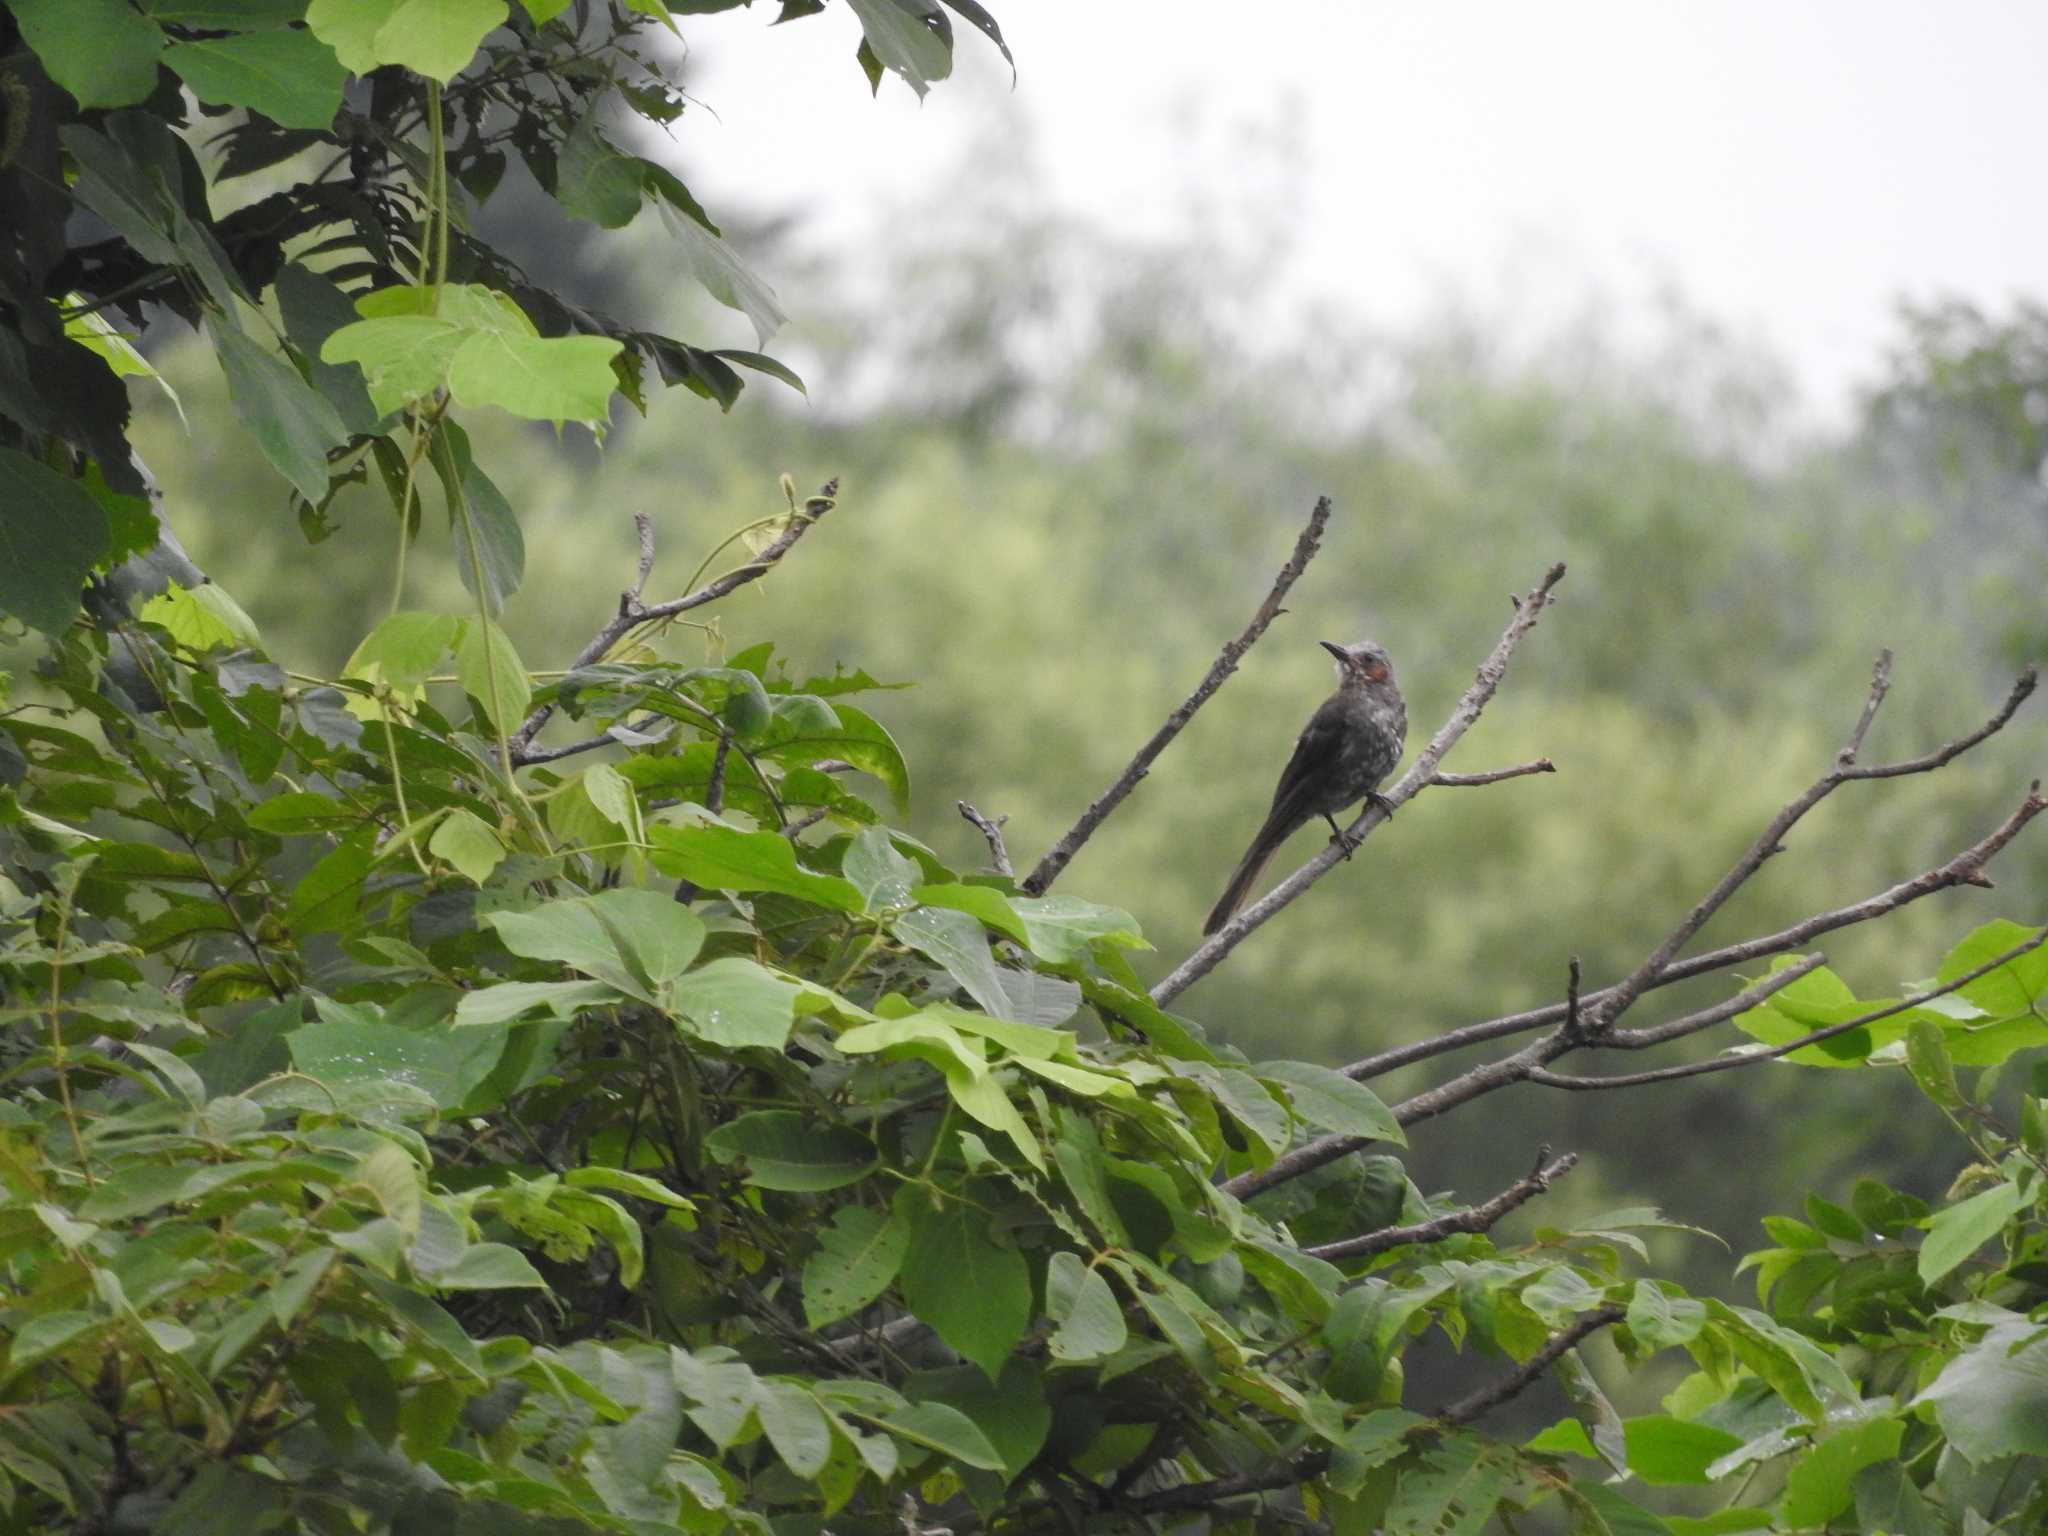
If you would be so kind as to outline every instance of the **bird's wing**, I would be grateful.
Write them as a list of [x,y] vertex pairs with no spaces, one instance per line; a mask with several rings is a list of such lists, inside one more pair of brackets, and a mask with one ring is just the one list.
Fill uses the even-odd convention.
[[1297,827],[1321,812],[1317,800],[1336,775],[1350,726],[1338,701],[1333,699],[1319,708],[1302,731],[1275,790],[1268,827]]

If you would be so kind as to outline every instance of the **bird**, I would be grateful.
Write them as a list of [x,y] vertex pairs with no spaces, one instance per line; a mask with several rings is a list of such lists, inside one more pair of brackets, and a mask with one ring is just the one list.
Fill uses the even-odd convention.
[[1347,647],[1330,641],[1318,642],[1334,656],[1339,688],[1316,711],[1300,734],[1276,788],[1269,813],[1203,927],[1205,937],[1220,930],[1243,903],[1272,854],[1299,828],[1318,816],[1328,821],[1347,858],[1355,845],[1335,822],[1334,813],[1362,799],[1372,800],[1390,815],[1393,807],[1376,790],[1403,755],[1406,729],[1405,703],[1397,685],[1387,651],[1369,639]]

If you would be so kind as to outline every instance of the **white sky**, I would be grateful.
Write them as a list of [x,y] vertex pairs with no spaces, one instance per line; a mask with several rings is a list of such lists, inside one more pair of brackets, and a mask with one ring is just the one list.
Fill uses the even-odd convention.
[[[1296,143],[1300,249],[1278,298],[1337,296],[1371,322],[1400,328],[1457,292],[1495,309],[1565,312],[1597,290],[1631,314],[1666,284],[1788,361],[1809,407],[1833,417],[1889,339],[1895,299],[1953,292],[1995,306],[2022,292],[2048,296],[2048,203],[2039,190],[2048,6],[2021,0],[1713,0],[1441,4],[1425,0],[989,0],[1019,62],[1014,105],[1031,121],[1051,190],[1066,209],[1114,224],[1162,216],[1191,190],[1226,193],[1246,175],[1273,175],[1274,155],[1245,149],[1252,135]],[[847,7],[772,30],[773,2],[689,21],[698,55],[692,89],[711,110],[683,123],[696,188],[710,206],[802,209],[824,233],[863,231],[877,199],[939,185],[1010,85],[994,49],[964,24],[957,27],[961,71],[922,102],[892,77],[874,102],[851,58],[859,28]]]

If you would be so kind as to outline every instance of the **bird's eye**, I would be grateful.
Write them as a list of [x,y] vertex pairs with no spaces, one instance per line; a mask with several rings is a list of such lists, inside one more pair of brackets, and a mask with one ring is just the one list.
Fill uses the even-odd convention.
[[1369,659],[1363,663],[1363,675],[1369,682],[1378,683],[1386,681],[1389,674],[1387,664],[1381,661]]

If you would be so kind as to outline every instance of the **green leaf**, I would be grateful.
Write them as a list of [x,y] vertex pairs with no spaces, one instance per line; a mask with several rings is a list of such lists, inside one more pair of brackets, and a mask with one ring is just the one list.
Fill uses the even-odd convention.
[[887,831],[874,826],[859,833],[847,847],[841,862],[842,873],[860,891],[866,912],[909,907],[917,900],[913,893],[919,879],[919,868],[896,850]]
[[509,637],[491,620],[479,617],[466,620],[455,653],[457,675],[465,692],[474,699],[488,721],[500,731],[512,731],[524,717],[531,701],[530,679]]
[[1932,1384],[1915,1397],[1912,1406],[1932,1405],[1939,1425],[1957,1451],[1979,1466],[2009,1456],[2048,1456],[2048,1342],[2041,1325],[2015,1313],[2006,1313],[1976,1342],[1948,1362]]
[[557,155],[554,196],[566,211],[608,230],[625,226],[639,213],[643,200],[643,161],[617,150],[598,129],[598,110],[587,111],[564,141]]
[[1649,1415],[1628,1420],[1624,1426],[1628,1471],[1651,1485],[1708,1483],[1707,1467],[1722,1456],[1740,1447],[1743,1442],[1736,1436],[1714,1426],[1682,1420],[1663,1415]]
[[429,1352],[480,1381],[487,1379],[482,1358],[475,1343],[449,1313],[423,1295],[373,1273],[360,1273],[358,1278],[429,1347]]
[[445,491],[458,570],[466,590],[483,600],[487,612],[495,617],[522,582],[525,568],[525,540],[513,510],[496,485],[475,462],[467,434],[454,422],[444,422],[434,440],[433,461]]
[[1285,1085],[1292,1108],[1303,1120],[1321,1129],[1346,1136],[1366,1138],[1406,1146],[1405,1134],[1392,1112],[1372,1090],[1334,1070],[1309,1063],[1283,1060],[1263,1063],[1254,1068],[1254,1076]]
[[[1961,987],[1959,995],[1995,1019],[2026,1013],[2048,990],[2048,945],[2044,945]],[[2000,918],[1977,928],[1946,955],[1936,978],[1945,984],[1982,966],[2033,938],[2041,929],[2025,927]]]
[[461,631],[461,620],[449,614],[404,611],[389,614],[363,639],[345,665],[342,676],[384,682],[403,693],[418,689],[437,669]]
[[1608,1486],[1588,1480],[1573,1484],[1568,1497],[1597,1520],[1598,1524],[1574,1525],[1573,1531],[1598,1532],[1600,1536],[1672,1536],[1673,1529],[1665,1520],[1638,1506]]
[[274,283],[287,338],[300,357],[307,361],[312,384],[325,397],[351,435],[368,435],[378,428],[380,416],[370,401],[360,369],[321,362],[319,353],[329,335],[357,319],[352,301],[333,281],[299,263],[288,263],[279,271]]
[[1932,1285],[2001,1233],[2006,1223],[2026,1202],[2017,1183],[2007,1181],[1938,1212],[1927,1222],[1928,1232],[1918,1251],[1917,1268],[1921,1282]]
[[837,729],[821,729],[779,712],[758,749],[758,754],[786,764],[808,764],[829,758],[851,762],[855,768],[879,778],[887,787],[898,812],[908,809],[910,786],[907,766],[897,745],[882,726],[857,708],[840,703],[834,710],[839,722]]
[[443,1110],[457,1110],[494,1067],[505,1047],[505,1036],[497,1031],[440,1029],[416,1030],[350,1016],[306,1024],[286,1037],[294,1065],[301,1071],[331,1085],[392,1080],[424,1090]]
[[320,858],[294,888],[284,917],[287,925],[298,936],[348,929],[356,924],[362,889],[375,859],[369,832],[356,832],[341,840],[336,847]]
[[1003,1459],[978,1426],[955,1408],[936,1402],[921,1402],[893,1412],[878,1422],[894,1436],[938,1453],[968,1467],[998,1472],[1004,1469]]
[[581,1189],[605,1189],[647,1200],[675,1209],[687,1211],[696,1208],[691,1200],[677,1193],[655,1179],[623,1169],[600,1165],[591,1165],[566,1171],[563,1176],[564,1186]]
[[503,334],[468,338],[456,350],[449,367],[448,386],[458,402],[469,406],[494,405],[522,418],[560,423],[566,421],[600,423],[607,417],[617,380],[612,364],[624,347],[620,341],[600,336],[531,337]]
[[910,1229],[891,1212],[860,1206],[846,1206],[836,1212],[830,1225],[818,1233],[819,1247],[804,1264],[802,1287],[805,1318],[814,1330],[852,1315],[876,1299],[896,1277],[907,1251]]
[[62,633],[78,614],[81,592],[94,564],[106,554],[109,542],[108,520],[102,507],[81,484],[12,449],[0,448],[0,610],[47,634]]
[[453,1264],[438,1270],[431,1276],[431,1285],[440,1290],[525,1289],[547,1290],[546,1282],[519,1250],[503,1243],[487,1242],[467,1245]]
[[215,648],[259,647],[262,642],[252,620],[217,583],[207,582],[191,591],[171,581],[165,591],[143,604],[137,615],[145,621],[162,625],[177,643],[197,655]]
[[764,345],[786,319],[772,288],[747,268],[725,242],[696,219],[677,209],[672,200],[664,198],[655,205],[687,270],[718,303],[745,314],[752,324],[759,344]]
[[1029,1326],[1033,1293],[1025,1260],[1015,1248],[992,1242],[987,1215],[963,1199],[950,1199],[935,1209],[927,1192],[907,1185],[897,1198],[896,1212],[910,1227],[910,1241],[898,1281],[908,1306],[917,1317],[931,1325],[945,1342],[994,1380],[1000,1375],[1002,1364]]
[[1655,1280],[1641,1279],[1636,1282],[1627,1310],[1626,1323],[1631,1333],[1641,1342],[1653,1349],[1684,1346],[1697,1337],[1705,1323],[1706,1310],[1703,1304],[1688,1296],[1667,1294]]
[[763,1188],[799,1192],[821,1192],[857,1182],[880,1165],[876,1149],[868,1139],[848,1126],[821,1123],[813,1116],[789,1110],[763,1110],[746,1113],[718,1127],[705,1138],[705,1149],[721,1162],[745,1161],[745,1182]]
[[936,30],[923,18],[938,11],[932,0],[847,0],[861,21],[866,43],[881,64],[904,79],[921,99],[931,84],[950,75],[952,63],[949,35]]
[[1896,1418],[1881,1418],[1838,1431],[1813,1447],[1795,1461],[1786,1475],[1785,1490],[1779,1505],[1780,1520],[1786,1529],[1798,1530],[1827,1528],[1853,1501],[1856,1476],[1865,1468],[1896,1456],[1906,1426]]
[[286,362],[262,348],[231,323],[214,322],[208,329],[224,372],[236,412],[255,437],[265,456],[308,502],[317,503],[325,498],[329,485],[327,451],[346,442],[349,433],[332,406]]
[[893,936],[937,962],[985,1011],[1000,1018],[1009,1012],[1009,999],[1001,984],[982,923],[964,913],[936,907],[919,907],[898,914],[889,924]]
[[655,1003],[654,988],[680,975],[697,955],[706,934],[701,919],[661,893],[640,889],[616,889],[585,897],[559,899],[527,912],[492,912],[482,915],[510,951],[527,958],[565,963],[648,1003]]
[[1120,948],[1147,949],[1134,918],[1127,912],[1069,897],[1015,898],[1010,904],[1025,926],[1029,946],[1036,955],[1052,963],[1081,963],[1087,960],[1093,943],[1106,940]]
[[804,870],[798,864],[791,840],[773,831],[747,833],[721,825],[710,824],[684,828],[657,825],[648,829],[655,867],[665,875],[690,881],[703,889],[745,892],[772,891],[852,914],[863,912],[862,895],[849,881]]
[[1926,1097],[1945,1109],[1960,1109],[1964,1103],[1941,1027],[1927,1018],[1917,1018],[1910,1025],[1906,1038],[1908,1069]]
[[1054,1253],[1048,1265],[1046,1284],[1046,1309],[1056,1327],[1047,1344],[1053,1359],[1065,1361],[1086,1361],[1104,1358],[1123,1348],[1128,1341],[1128,1326],[1114,1293],[1103,1276],[1074,1253],[1063,1251]]
[[828,1420],[810,1393],[794,1382],[765,1379],[758,1383],[754,1405],[765,1436],[790,1472],[802,1479],[812,1479],[823,1471],[831,1455],[832,1435]]
[[506,20],[505,0],[312,0],[305,15],[310,32],[333,48],[350,72],[361,76],[382,65],[398,64],[446,84],[469,64],[487,34]]
[[1576,1418],[1568,1417],[1560,1420],[1523,1442],[1523,1449],[1533,1453],[1557,1455],[1571,1455],[1589,1459],[1599,1459],[1599,1454],[1582,1422]]
[[453,866],[474,883],[481,885],[508,854],[508,850],[493,828],[467,809],[455,807],[437,826],[428,843],[429,851]]
[[747,957],[729,956],[715,959],[673,982],[666,999],[691,1025],[684,1033],[712,1044],[733,1048],[781,1049],[788,1039],[798,1002],[806,989],[799,983],[771,972]]
[[155,90],[158,60],[166,39],[159,27],[138,14],[125,0],[8,0],[24,39],[37,55],[50,79],[70,93],[82,109],[126,106],[142,102]]
[[1054,1416],[1046,1396],[1042,1371],[1034,1362],[1013,1356],[1005,1362],[998,1380],[990,1381],[974,1368],[965,1366],[921,1373],[906,1386],[918,1403],[939,1403],[957,1410],[980,1429],[1003,1460],[1002,1472],[1006,1481],[1016,1479],[1044,1448]]
[[306,31],[279,30],[238,33],[230,36],[173,44],[163,54],[163,62],[179,75],[201,101],[244,108],[262,114],[285,128],[328,129],[339,107],[347,74],[331,48]]

